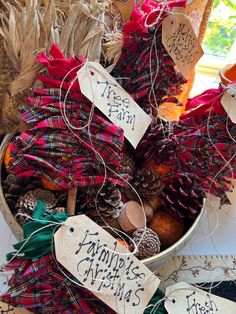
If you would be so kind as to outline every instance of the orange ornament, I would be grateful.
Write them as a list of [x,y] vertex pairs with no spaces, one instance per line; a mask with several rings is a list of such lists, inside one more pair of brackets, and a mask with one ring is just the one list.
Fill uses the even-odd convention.
[[44,178],[42,178],[41,181],[44,188],[52,191],[57,191],[64,190],[58,185],[57,185],[54,183]]
[[167,248],[174,244],[174,243],[180,239],[184,232],[184,223],[181,221],[177,220],[168,213],[162,210],[158,210],[154,215],[154,216],[149,226],[154,232],[156,232],[159,237],[161,242],[161,246],[162,250]]
[[164,176],[172,172],[171,171],[171,170],[169,166],[164,164],[156,165],[156,163],[152,161],[147,162],[144,166],[144,168],[150,169],[150,170],[154,171],[154,172],[159,174],[160,176]]
[[6,170],[9,174],[10,172],[8,168],[9,164],[12,159],[12,157],[10,157],[10,146],[9,144],[5,152],[4,159],[4,165],[6,169]]
[[120,238],[116,238],[116,239],[121,245],[125,247],[130,251],[130,247],[128,243],[124,240]]

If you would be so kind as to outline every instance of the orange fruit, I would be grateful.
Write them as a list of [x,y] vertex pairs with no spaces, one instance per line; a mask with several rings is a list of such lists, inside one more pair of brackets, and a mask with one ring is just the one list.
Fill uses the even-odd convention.
[[42,178],[41,181],[44,188],[52,191],[59,191],[63,189],[58,185],[57,185],[54,183],[44,178]]

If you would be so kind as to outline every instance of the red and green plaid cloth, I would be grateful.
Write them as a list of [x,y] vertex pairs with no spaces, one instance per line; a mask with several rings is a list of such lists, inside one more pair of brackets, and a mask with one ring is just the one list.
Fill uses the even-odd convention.
[[[63,59],[58,47],[53,45],[51,51],[53,58],[50,59],[43,55],[38,60],[48,68],[49,77],[39,76],[45,86],[45,88],[34,91],[33,96],[28,98],[28,105],[20,108],[20,118],[27,123],[29,129],[18,136],[16,136],[10,145],[11,156],[11,160],[8,168],[18,176],[28,176],[43,177],[68,190],[76,186],[88,186],[101,184],[104,180],[122,185],[124,182],[109,171],[105,179],[105,171],[102,162],[98,160],[92,146],[103,159],[108,167],[113,167],[120,166],[122,151],[124,140],[123,130],[106,119],[96,108],[89,128],[77,130],[88,123],[91,106],[91,102],[82,95],[77,80],[76,80],[66,100],[66,115],[71,124],[78,129],[73,129],[74,135],[66,124],[61,112],[61,106],[64,99],[67,87],[75,77],[79,66],[83,63],[77,58]],[[64,84],[62,90],[59,89],[63,78],[77,64],[77,68],[71,72]],[[51,74],[55,75],[55,78],[50,77]]]
[[[26,308],[34,313],[41,313],[54,314],[58,313],[71,314],[113,314],[114,312],[97,298],[90,292],[84,288],[80,287],[73,283],[62,274],[55,261],[55,257],[50,254],[33,261],[22,258],[18,258],[8,264],[2,271],[15,271],[8,283],[9,287],[8,291],[0,297],[1,300],[15,307],[21,307]],[[71,275],[61,266],[59,267],[70,277]]]
[[[185,7],[186,0],[171,1],[166,4],[153,2],[148,0],[143,2],[140,11],[135,5],[131,15],[131,20],[125,24],[122,32],[124,40],[121,56],[112,73],[113,76],[118,78],[121,77],[120,83],[123,87],[144,110],[150,112],[151,106],[158,107],[163,101],[163,97],[167,96],[175,96],[181,93],[181,85],[186,82],[182,74],[177,71],[174,63],[162,43],[162,29],[161,22],[174,7]],[[145,18],[150,25],[158,16],[159,22],[153,29],[145,27]],[[171,101],[178,101],[172,97]],[[165,101],[170,100],[166,98]]]
[[180,117],[180,121],[175,125],[173,138],[177,144],[177,148],[175,152],[171,157],[167,163],[172,169],[173,173],[179,172],[187,174],[192,172],[201,180],[201,190],[211,193],[221,198],[221,204],[230,203],[225,192],[231,191],[231,178],[236,178],[236,144],[234,139],[236,138],[236,125],[228,117],[226,112],[220,103],[224,88],[220,86],[218,89],[211,89],[206,91],[200,95],[188,100],[186,107],[188,111]]

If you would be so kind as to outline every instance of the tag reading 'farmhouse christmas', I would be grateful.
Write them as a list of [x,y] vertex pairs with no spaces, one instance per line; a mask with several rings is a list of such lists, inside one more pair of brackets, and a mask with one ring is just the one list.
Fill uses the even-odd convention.
[[168,53],[186,79],[189,76],[196,64],[203,54],[204,53],[187,16],[180,13],[167,16],[162,23],[162,42]]
[[166,288],[166,297],[168,298],[165,302],[165,308],[169,314],[223,314],[221,313],[230,314],[236,314],[236,303],[203,291],[183,282],[181,282]]
[[28,309],[20,308],[15,308],[8,304],[1,302],[0,303],[0,314],[4,313],[4,314],[8,313],[13,314],[29,314],[32,313],[27,310]]
[[221,99],[221,103],[227,113],[229,117],[233,123],[236,123],[236,84],[231,84],[227,86],[229,88],[227,89],[226,89]]
[[124,130],[124,134],[128,141],[136,148],[151,122],[151,118],[145,113],[131,97],[117,82],[98,62],[87,62],[84,67],[77,72],[81,92],[115,124],[119,126]]
[[132,313],[141,314],[157,289],[159,285],[160,281],[155,275],[134,256],[128,253],[126,248],[122,245],[106,231],[95,223],[85,215],[81,215],[68,218],[65,224],[54,234],[56,256],[57,260],[75,277],[88,289],[90,290],[99,298],[114,310],[119,313]]

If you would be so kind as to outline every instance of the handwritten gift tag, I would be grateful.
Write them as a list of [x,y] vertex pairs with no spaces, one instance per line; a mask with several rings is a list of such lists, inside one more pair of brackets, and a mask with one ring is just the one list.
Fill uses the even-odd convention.
[[88,289],[114,310],[119,313],[142,313],[155,292],[159,285],[160,281],[155,275],[134,256],[128,253],[126,248],[122,245],[106,231],[95,223],[85,215],[81,215],[68,218],[65,224],[54,234],[56,256],[57,260]]
[[203,291],[183,282],[181,282],[166,288],[166,297],[168,298],[165,302],[165,308],[169,314],[222,314],[220,313],[235,314],[236,312],[236,303]]
[[229,117],[233,123],[236,123],[236,84],[230,84],[229,86],[228,84],[228,89],[226,89],[221,99],[221,103],[227,113]]
[[8,304],[1,302],[0,303],[0,314],[6,313],[15,314],[28,314],[32,313],[30,312],[26,309],[22,308],[15,308]]
[[189,20],[187,16],[183,14],[174,14],[170,15],[163,20],[162,27],[162,42],[168,53],[175,63],[178,68],[184,76],[187,79],[198,61],[204,53],[202,48],[197,38]]
[[117,82],[98,62],[87,62],[84,67],[77,72],[81,92],[115,124],[119,126],[124,130],[124,134],[128,141],[136,148],[151,122],[151,118],[144,112],[132,98]]

